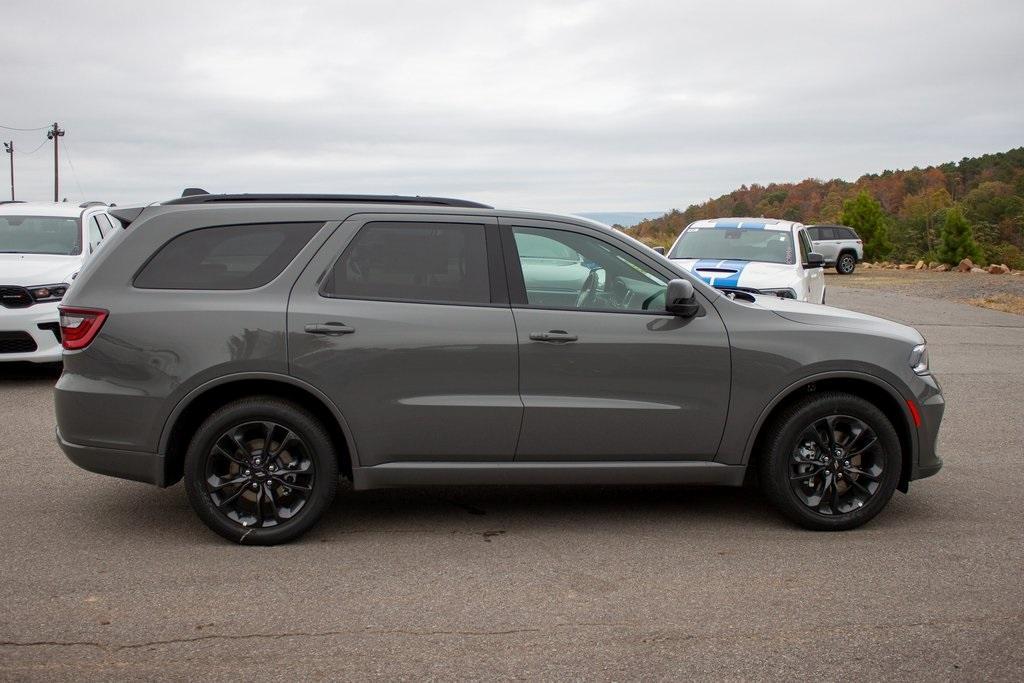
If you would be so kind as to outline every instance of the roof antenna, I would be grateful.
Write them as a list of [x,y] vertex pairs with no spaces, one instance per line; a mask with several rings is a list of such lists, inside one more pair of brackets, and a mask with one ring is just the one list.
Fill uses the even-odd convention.
[[209,192],[201,188],[190,187],[183,190],[181,197],[187,197],[201,195],[208,195]]

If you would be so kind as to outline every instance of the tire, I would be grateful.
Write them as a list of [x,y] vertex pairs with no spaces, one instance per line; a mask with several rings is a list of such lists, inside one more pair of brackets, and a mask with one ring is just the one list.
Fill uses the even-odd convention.
[[849,275],[854,273],[857,261],[855,254],[848,252],[839,255],[835,268],[838,274]]
[[[869,521],[883,509],[891,498],[900,479],[902,460],[899,438],[889,419],[871,403],[857,396],[840,392],[824,392],[808,395],[784,410],[770,425],[763,441],[764,447],[758,462],[761,487],[767,498],[786,517],[807,529],[837,531],[855,528]],[[823,457],[830,446],[842,447],[844,455],[837,460],[835,451]],[[832,428],[833,440],[823,438],[822,423]],[[836,436],[844,432],[849,438],[844,440]],[[857,423],[869,431],[857,431]]]
[[270,545],[287,542],[299,537],[313,526],[332,503],[338,487],[338,466],[331,439],[326,429],[313,415],[294,403],[268,396],[257,396],[232,402],[215,411],[195,432],[186,453],[184,465],[184,480],[189,502],[196,513],[211,530],[230,540],[248,545]]

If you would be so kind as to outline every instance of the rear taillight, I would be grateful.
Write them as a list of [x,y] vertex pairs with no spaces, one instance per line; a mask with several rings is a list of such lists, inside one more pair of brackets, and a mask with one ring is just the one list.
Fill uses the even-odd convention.
[[78,350],[83,349],[89,345],[101,328],[108,315],[108,311],[101,309],[66,307],[60,306],[60,324],[63,348],[67,350]]

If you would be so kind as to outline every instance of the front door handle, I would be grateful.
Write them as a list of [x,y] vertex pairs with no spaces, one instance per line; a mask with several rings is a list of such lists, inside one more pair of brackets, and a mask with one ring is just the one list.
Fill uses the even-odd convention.
[[354,333],[355,329],[340,322],[329,322],[320,324],[306,324],[303,330],[307,333],[329,335],[335,336]]
[[578,340],[578,336],[570,334],[563,330],[550,330],[552,331],[541,333],[532,333],[528,336],[531,340],[544,342],[557,343],[561,343],[574,342]]

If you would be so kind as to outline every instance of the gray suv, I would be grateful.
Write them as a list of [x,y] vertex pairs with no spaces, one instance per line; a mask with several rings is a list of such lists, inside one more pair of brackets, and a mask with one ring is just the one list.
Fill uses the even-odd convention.
[[341,474],[358,490],[397,486],[515,484],[739,484],[756,480],[780,512],[809,529],[836,530],[853,528],[876,516],[896,490],[940,470],[935,444],[944,405],[921,335],[910,327],[834,308],[711,287],[626,235],[583,218],[500,210],[468,201],[421,197],[197,194],[146,207],[113,210],[125,226],[79,275],[60,306],[65,368],[56,388],[57,439],[70,460],[87,470],[168,487],[183,478],[191,505],[210,529],[234,541],[256,544],[287,542],[309,529],[331,504]]

